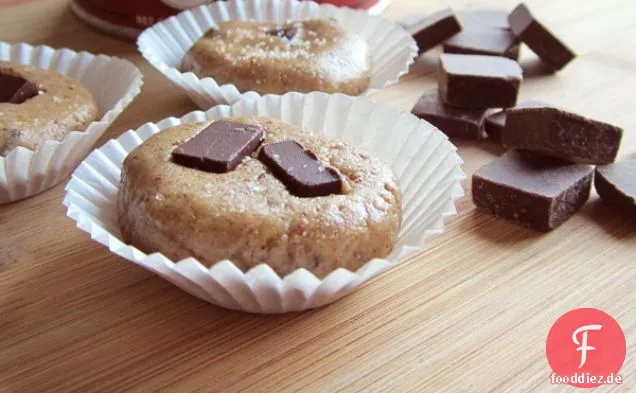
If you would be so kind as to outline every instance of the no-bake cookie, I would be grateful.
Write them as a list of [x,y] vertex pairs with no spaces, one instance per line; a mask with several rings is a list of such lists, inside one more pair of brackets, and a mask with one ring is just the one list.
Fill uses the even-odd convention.
[[304,92],[319,91],[331,93],[340,92],[351,95],[359,95],[368,89],[371,77],[371,59],[367,43],[356,34],[348,32],[334,20],[313,19],[282,24],[241,21],[227,21],[210,30],[190,48],[182,62],[182,71],[192,71],[200,77],[212,77],[219,85],[234,84],[240,92],[255,91],[261,94],[281,94],[292,91]]
[[227,118],[217,122],[198,122],[167,129],[151,137],[131,153],[124,161],[118,200],[118,216],[124,240],[146,252],[160,252],[175,261],[192,256],[208,266],[227,258],[244,270],[265,262],[282,276],[302,267],[321,277],[339,267],[355,270],[374,257],[384,257],[391,251],[401,220],[400,192],[394,175],[388,166],[355,147],[340,141],[298,130],[290,125],[270,118]]
[[70,131],[82,131],[98,116],[98,108],[90,92],[77,81],[59,73],[30,66],[0,61],[0,156],[5,156],[18,145],[35,151],[44,140],[62,140]]

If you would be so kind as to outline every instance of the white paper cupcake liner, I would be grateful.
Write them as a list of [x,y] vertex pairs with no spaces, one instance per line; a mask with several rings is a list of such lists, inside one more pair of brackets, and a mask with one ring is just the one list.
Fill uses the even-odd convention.
[[137,40],[138,49],[148,61],[174,83],[184,89],[192,100],[200,107],[205,109],[217,104],[232,104],[243,98],[259,98],[259,94],[255,92],[241,92],[232,84],[219,85],[212,77],[200,78],[191,72],[181,73],[180,68],[182,60],[188,50],[207,30],[223,21],[232,19],[265,21],[281,23],[288,20],[296,20],[312,18],[335,18],[348,30],[356,33],[366,40],[369,45],[372,58],[372,74],[370,88],[366,93],[389,86],[397,82],[401,76],[407,73],[417,54],[417,45],[410,35],[397,24],[381,17],[371,15],[364,11],[307,1],[287,0],[230,0],[202,6],[181,13],[156,24],[144,31]]
[[21,147],[14,149],[5,157],[0,157],[0,203],[7,203],[28,197],[46,190],[57,184],[69,176],[71,172],[88,153],[98,139],[140,91],[142,83],[142,74],[131,62],[118,58],[82,52],[78,53],[68,49],[53,49],[47,46],[33,46],[23,43],[13,45],[0,41],[0,60],[35,66],[64,74],[82,83],[92,94],[98,106],[100,119],[91,123],[85,130],[72,131],[61,141],[45,141],[34,151]]
[[[455,214],[455,200],[464,195],[460,183],[464,176],[456,149],[438,129],[408,113],[402,112],[364,98],[314,92],[309,94],[289,93],[282,96],[268,95],[256,100],[243,100],[231,106],[218,106],[205,112],[195,111],[179,119],[169,118],[156,124],[150,123],[110,141],[89,155],[73,174],[64,200],[68,216],[77,221],[77,225],[113,252],[161,276],[195,296],[222,307],[256,313],[279,313],[309,309],[328,304],[344,296],[368,280],[423,248],[426,237],[443,232],[443,218]],[[371,260],[355,272],[340,268],[321,280],[305,269],[300,269],[284,277],[278,276],[269,266],[262,264],[244,273],[228,260],[220,261],[209,269],[192,257],[175,262],[158,253],[148,255],[122,241],[116,213],[116,200],[119,186],[121,165],[127,154],[149,137],[162,129],[191,121],[214,120],[230,116],[256,116],[273,117],[315,133],[337,138],[361,147],[390,165],[398,177],[403,197],[403,220],[394,249],[387,258]]]

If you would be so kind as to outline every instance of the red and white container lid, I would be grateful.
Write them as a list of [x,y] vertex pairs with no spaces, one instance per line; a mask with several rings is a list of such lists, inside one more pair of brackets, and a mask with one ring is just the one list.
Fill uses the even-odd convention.
[[[137,37],[141,31],[159,21],[176,14],[183,10],[222,0],[137,0],[133,1],[127,0],[71,0],[71,8],[80,18],[97,28],[111,34],[131,38]],[[330,3],[335,5],[367,10],[371,13],[381,13],[392,0],[317,0],[318,3]]]

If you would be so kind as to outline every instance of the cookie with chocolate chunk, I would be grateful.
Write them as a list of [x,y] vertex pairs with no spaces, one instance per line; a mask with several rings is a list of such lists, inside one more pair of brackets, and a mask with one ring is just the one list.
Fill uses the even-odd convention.
[[5,156],[16,147],[21,146],[31,150],[37,149],[44,140],[61,140],[72,131],[82,131],[98,116],[98,108],[90,92],[77,81],[59,73],[30,66],[15,63],[0,61],[0,156]]
[[234,84],[240,92],[255,91],[261,94],[281,94],[292,91],[305,92],[318,91],[359,95],[369,88],[371,76],[371,59],[367,42],[356,34],[348,32],[333,20],[314,19],[287,23],[282,25],[248,21],[227,21],[210,30],[190,48],[182,62],[182,71],[192,71],[200,77],[212,77],[219,85]]
[[227,258],[245,271],[264,262],[282,276],[304,267],[321,278],[339,267],[355,270],[371,259],[388,255],[396,238],[401,218],[401,195],[394,175],[388,166],[355,147],[340,141],[301,131],[291,125],[269,118],[227,118],[220,121],[190,123],[167,129],[151,137],[131,153],[124,161],[118,200],[118,216],[124,240],[146,252],[160,252],[175,261],[192,256],[208,266]]

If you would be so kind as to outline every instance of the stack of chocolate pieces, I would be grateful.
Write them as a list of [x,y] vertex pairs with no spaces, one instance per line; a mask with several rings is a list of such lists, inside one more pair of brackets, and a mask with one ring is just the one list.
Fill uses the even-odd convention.
[[[477,140],[489,137],[500,141],[509,151],[493,162],[481,168],[473,177],[473,201],[480,210],[537,230],[546,231],[557,227],[582,207],[589,198],[594,172],[593,165],[610,165],[597,168],[597,187],[602,197],[634,216],[636,187],[625,172],[634,171],[634,163],[613,164],[623,135],[620,128],[568,112],[538,101],[527,101],[517,105],[518,91],[523,78],[518,62],[520,43],[525,43],[547,65],[554,71],[562,70],[576,55],[537,20],[523,3],[509,13],[502,11],[461,11],[456,14],[449,8],[417,21],[407,20],[403,24],[413,35],[423,53],[442,43],[444,52],[440,57],[438,68],[438,89],[423,93],[411,112],[434,125],[450,137]],[[494,113],[495,108],[504,108]]]
[[523,79],[522,70],[517,62],[522,42],[526,44],[553,70],[560,70],[574,58],[574,53],[536,19],[523,3],[510,12],[495,10],[476,10],[453,12],[449,7],[427,17],[410,17],[403,19],[401,23],[414,37],[422,53],[442,44],[444,53],[440,57],[438,71],[439,89],[426,92],[412,110],[415,115],[430,122],[451,138],[482,139],[490,136],[497,139],[500,131],[487,125],[497,123],[497,117],[502,117],[500,112],[492,121],[489,115],[497,108],[510,108],[516,105],[519,88]]
[[[527,227],[542,231],[554,229],[578,211],[589,199],[594,172],[594,165],[605,165],[598,168],[612,168],[619,148],[623,129],[534,101],[521,108],[508,109],[497,120],[496,128],[500,131],[502,145],[510,150],[497,160],[481,168],[473,175],[472,184],[473,200],[478,209],[493,215],[505,218]],[[613,187],[608,187],[612,196],[606,200],[621,200],[614,205],[628,204],[629,192],[633,193],[630,205],[634,206],[634,188],[623,187],[625,176],[614,176]],[[603,194],[596,183],[599,194]]]

